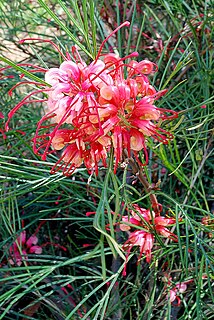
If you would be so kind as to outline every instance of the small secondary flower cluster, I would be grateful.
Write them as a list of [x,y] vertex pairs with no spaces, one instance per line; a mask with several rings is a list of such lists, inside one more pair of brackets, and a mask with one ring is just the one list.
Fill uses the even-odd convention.
[[[28,238],[27,239],[27,234],[26,230],[22,231],[16,238],[16,239],[8,248],[8,256],[9,256],[8,260],[3,263],[4,264],[8,262],[12,265],[19,266],[21,266],[24,261],[27,263],[29,262],[29,255],[33,254],[40,255],[43,251],[43,247],[45,247],[49,245],[56,247],[63,250],[63,251],[67,251],[67,248],[58,244],[50,242],[46,242],[40,245],[38,245],[38,241],[39,241],[38,237],[36,236],[42,226],[45,222],[45,220],[44,220],[40,222],[40,223],[33,234]],[[24,229],[24,222],[22,219],[21,224],[22,222],[22,226]]]
[[181,305],[180,304],[181,301],[179,296],[180,292],[181,294],[185,292],[187,289],[187,284],[184,282],[182,282],[177,284],[176,283],[175,287],[173,287],[169,292],[169,296],[170,294],[169,298],[171,303],[177,300],[177,305]]
[[[59,159],[52,169],[52,173],[62,169],[65,175],[69,175],[84,163],[89,172],[98,172],[98,165],[100,160],[105,167],[109,151],[113,146],[115,162],[114,171],[123,159],[123,149],[127,150],[129,156],[133,153],[140,164],[138,154],[143,148],[145,156],[145,163],[147,163],[147,155],[145,141],[146,137],[152,137],[165,144],[172,138],[171,134],[159,127],[162,121],[177,117],[177,113],[171,110],[157,108],[154,104],[167,90],[157,92],[150,82],[147,76],[157,71],[156,65],[148,60],[136,61],[131,59],[139,55],[135,52],[123,58],[113,53],[101,55],[104,44],[118,29],[129,24],[125,22],[115,30],[103,42],[95,59],[88,65],[83,61],[75,47],[72,48],[73,58],[69,53],[65,55],[61,53],[64,60],[59,68],[52,68],[45,72],[45,81],[51,86],[37,91],[44,92],[48,95],[46,113],[39,122],[34,140],[34,151],[45,160],[48,154],[59,151],[60,155]],[[9,115],[9,119],[20,106],[29,102],[26,97],[19,105],[15,107]],[[41,71],[38,67],[34,70]],[[31,39],[24,39],[23,42]]]
[[15,265],[20,266],[25,259],[26,262],[28,258],[28,254],[41,254],[42,252],[42,247],[37,245],[38,241],[38,239],[35,235],[31,235],[27,240],[26,235],[26,231],[22,231],[14,243],[10,246],[9,251],[10,258],[8,260],[11,265]]
[[[169,298],[169,301],[175,306],[179,306],[181,303],[180,295],[187,291],[187,287],[189,284],[194,282],[194,279],[192,278],[188,280],[180,282],[177,283],[173,285],[172,277],[170,275],[170,271],[168,271],[164,276],[162,279],[165,284],[164,288],[167,292],[168,290],[167,298]],[[202,277],[202,279],[206,279],[207,277],[205,273]]]
[[[168,238],[176,242],[178,241],[178,237],[173,233],[168,230],[167,227],[177,222],[175,218],[168,218],[160,215],[160,212],[154,212],[149,209],[145,209],[140,207],[136,204],[134,204],[129,216],[123,216],[120,225],[120,229],[123,231],[128,231],[129,235],[128,240],[124,244],[122,248],[128,252],[128,257],[131,251],[134,246],[138,246],[140,249],[140,254],[138,258],[139,262],[143,254],[146,256],[146,262],[150,263],[152,256],[152,249],[154,245],[155,239],[155,235],[157,234],[166,238]],[[134,228],[136,229],[133,231],[129,231]],[[124,270],[124,275],[126,272]]]

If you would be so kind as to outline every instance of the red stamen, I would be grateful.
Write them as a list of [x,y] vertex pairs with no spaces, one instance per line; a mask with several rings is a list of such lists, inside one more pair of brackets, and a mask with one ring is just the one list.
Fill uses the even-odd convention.
[[[157,110],[161,112],[162,116],[160,118],[163,120],[172,120],[177,118],[178,116],[178,112],[173,110],[161,108],[157,108]],[[170,116],[164,114],[164,112],[172,113],[172,115]]]
[[126,21],[123,23],[114,30],[102,43],[99,50],[95,60],[95,64],[96,63],[98,59],[101,54],[103,48],[105,44],[108,40],[108,39],[112,37],[113,33],[114,34],[120,29],[125,26],[129,26],[130,24],[130,22],[128,21]]
[[81,64],[85,64],[84,63],[76,47],[74,46],[72,46],[72,53],[74,58],[77,64],[79,61]]
[[[110,65],[108,62],[107,66],[106,66],[97,74],[96,74],[94,78],[89,81],[91,82],[93,81],[97,78],[103,73],[103,71],[107,70],[111,67],[115,65],[117,65],[117,66],[114,67],[116,68],[111,70],[107,73],[109,74],[116,71],[118,69],[122,67],[126,66],[131,68],[128,64],[118,65],[121,60],[122,61],[123,61],[131,57],[137,57],[139,55],[138,52],[134,52],[129,55],[125,57],[121,58],[116,62],[111,63]],[[95,64],[97,61],[98,60],[95,60]],[[141,73],[142,72],[138,72],[140,75]],[[145,75],[142,74],[144,77]],[[134,67],[133,69],[135,69]]]
[[[8,113],[8,119],[5,125],[5,130],[8,131],[9,129],[9,123],[11,119],[17,110],[21,108],[23,104],[31,103],[31,101],[26,101],[29,97],[33,95],[41,92],[43,93],[45,91],[50,91],[50,89],[41,89],[43,90],[38,90],[34,91],[29,94],[20,102]],[[32,100],[32,102],[42,102],[47,100],[45,99],[41,100]]]
[[59,53],[63,58],[63,59],[67,61],[68,60],[66,56],[63,54],[59,48],[55,43],[48,39],[32,38],[24,38],[26,39],[22,39],[18,42],[21,44],[25,42],[26,41],[32,41],[45,42],[50,43]]
[[44,86],[46,85],[37,82],[29,81],[23,81],[21,82],[20,82],[13,86],[8,92],[9,95],[11,96],[14,89],[19,86],[23,84],[32,84],[40,86]]
[[[20,63],[18,64],[17,65],[17,66],[21,66],[22,68],[22,66],[33,67],[38,69],[38,72],[45,72],[48,70],[39,66],[34,65],[29,63]],[[8,69],[12,68],[12,66],[7,66],[2,68],[1,67],[0,72],[1,72]],[[30,71],[31,73],[31,70]]]
[[59,244],[56,244],[51,242],[47,242],[41,245],[40,246],[40,247],[44,247],[48,245],[49,245],[62,249],[64,251],[68,251],[66,250],[68,249],[63,246]]
[[39,225],[36,229],[34,233],[33,232],[33,236],[37,236],[36,235],[39,231],[42,226],[47,222],[44,220],[45,221],[41,221]]

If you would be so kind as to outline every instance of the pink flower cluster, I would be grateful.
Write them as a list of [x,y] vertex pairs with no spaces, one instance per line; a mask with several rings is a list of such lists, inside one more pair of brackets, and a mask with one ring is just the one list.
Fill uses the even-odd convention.
[[[46,113],[39,122],[34,140],[34,152],[38,154],[45,160],[49,154],[58,152],[59,159],[52,169],[52,173],[62,169],[65,175],[69,175],[84,163],[89,172],[98,173],[98,166],[100,162],[107,167],[107,159],[110,150],[113,146],[115,163],[114,168],[115,173],[119,163],[123,160],[123,150],[127,149],[128,155],[134,154],[138,162],[142,164],[138,157],[139,151],[144,150],[145,158],[147,164],[146,137],[151,137],[165,144],[172,138],[171,134],[160,127],[161,122],[177,117],[177,113],[171,110],[156,108],[155,101],[165,94],[167,90],[157,92],[148,79],[148,75],[152,74],[157,71],[157,66],[149,60],[143,60],[139,62],[132,59],[139,55],[135,52],[123,58],[113,53],[101,54],[105,42],[121,27],[128,26],[130,22],[124,22],[104,40],[95,59],[88,65],[83,61],[76,48],[72,47],[72,58],[69,53],[63,54],[58,50],[65,61],[57,68],[52,68],[45,72],[45,81],[49,84],[49,88],[39,89],[26,97],[9,113],[9,120],[18,109],[24,104],[30,103],[29,97],[38,92],[47,94],[48,99],[33,100],[33,102],[42,102],[47,101]],[[40,68],[36,67],[31,72],[44,71]],[[31,39],[22,39],[23,42]],[[33,83],[40,86],[44,84]]]
[[171,303],[177,300],[177,305],[180,305],[180,301],[181,301],[178,295],[181,293],[184,293],[187,289],[187,284],[185,282],[181,282],[181,283],[176,284],[174,288],[171,289],[169,293],[170,295],[170,297],[169,298]]
[[38,238],[34,235],[30,236],[27,240],[26,237],[26,231],[22,231],[14,243],[10,246],[9,251],[10,258],[8,260],[11,265],[16,265],[20,266],[23,262],[25,260],[26,262],[28,254],[41,254],[42,252],[42,247],[37,245],[38,241]]
[[[51,85],[51,89],[48,93],[48,111],[39,124],[38,129],[42,127],[43,121],[52,116],[55,123],[54,129],[46,135],[40,135],[38,130],[35,139],[35,143],[39,143],[36,152],[43,148],[43,160],[51,150],[62,150],[61,157],[54,168],[53,172],[63,167],[64,173],[68,175],[76,168],[80,166],[83,162],[89,171],[94,170],[98,174],[98,164],[101,159],[104,166],[106,166],[107,154],[112,145],[114,147],[115,169],[122,160],[123,149],[127,149],[129,156],[132,150],[138,160],[137,153],[142,149],[146,150],[145,141],[145,136],[151,136],[164,143],[172,136],[156,125],[159,120],[170,119],[164,114],[169,110],[158,109],[153,102],[166,92],[157,92],[150,84],[146,75],[151,74],[156,69],[152,62],[144,60],[139,63],[133,60],[126,64],[115,54],[107,54],[103,56],[103,60],[97,59],[87,66],[83,61],[64,61],[59,68],[51,68],[45,75],[45,80]],[[127,71],[127,76],[125,79],[125,67]]]
[[[164,287],[165,290],[169,289],[169,301],[172,303],[174,303],[174,306],[179,306],[181,302],[181,300],[179,296],[185,292],[186,292],[187,288],[187,285],[195,281],[193,280],[195,279],[190,279],[182,282],[176,283],[173,287],[172,278],[169,274],[170,273],[166,273],[164,277],[163,276],[163,281],[166,283]],[[206,278],[206,274],[202,276],[203,279]]]
[[[173,218],[169,218],[162,216],[161,217],[159,212],[155,213],[149,209],[140,208],[137,204],[134,204],[129,216],[123,216],[120,225],[120,229],[123,231],[128,231],[129,235],[128,240],[124,243],[123,247],[128,253],[128,257],[131,251],[134,246],[138,246],[140,249],[140,254],[138,260],[139,261],[144,253],[146,257],[146,261],[149,263],[152,257],[152,249],[154,245],[155,241],[155,235],[157,234],[166,238],[168,238],[176,242],[179,240],[176,235],[168,230],[167,227],[175,223],[177,221]],[[134,229],[134,231],[129,231]]]

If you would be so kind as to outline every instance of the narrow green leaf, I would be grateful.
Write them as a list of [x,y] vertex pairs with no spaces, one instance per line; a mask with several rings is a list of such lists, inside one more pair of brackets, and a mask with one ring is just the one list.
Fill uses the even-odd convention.
[[50,85],[40,78],[36,76],[32,73],[31,73],[20,66],[19,66],[10,60],[2,56],[0,56],[0,60],[4,62],[8,65],[12,67],[16,70],[21,72],[21,73],[25,75],[31,79],[42,84],[44,84],[49,87],[50,87]]
[[91,54],[80,42],[70,31],[62,22],[53,12],[45,3],[43,0],[38,0],[38,1],[40,4],[54,20],[66,33],[79,48],[83,50],[90,58],[94,58],[93,57]]

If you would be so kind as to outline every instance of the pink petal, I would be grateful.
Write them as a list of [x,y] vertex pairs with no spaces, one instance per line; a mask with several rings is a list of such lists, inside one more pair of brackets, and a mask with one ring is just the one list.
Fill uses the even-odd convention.
[[188,286],[184,283],[179,283],[181,284],[177,284],[176,287],[180,293],[182,293],[186,291],[187,287]]
[[53,85],[52,86],[57,84],[61,81],[62,82],[67,82],[68,78],[68,76],[66,72],[62,71],[59,70],[61,69],[55,68],[50,68],[45,74],[45,81],[51,85]]
[[155,224],[162,226],[167,226],[175,223],[177,221],[173,218],[166,218],[162,216],[158,216],[160,217],[156,217],[154,220]]
[[65,61],[61,64],[60,69],[61,70],[67,73],[70,78],[75,81],[78,81],[81,73],[80,72],[79,68],[78,68],[77,64],[71,61]]
[[173,288],[171,291],[170,289],[170,302],[171,302],[175,301],[176,297],[176,292]]
[[27,241],[26,243],[27,247],[32,247],[30,246],[34,245],[38,243],[38,238],[36,236],[32,235]]
[[42,248],[39,246],[31,246],[29,250],[29,253],[41,254],[42,252]]

